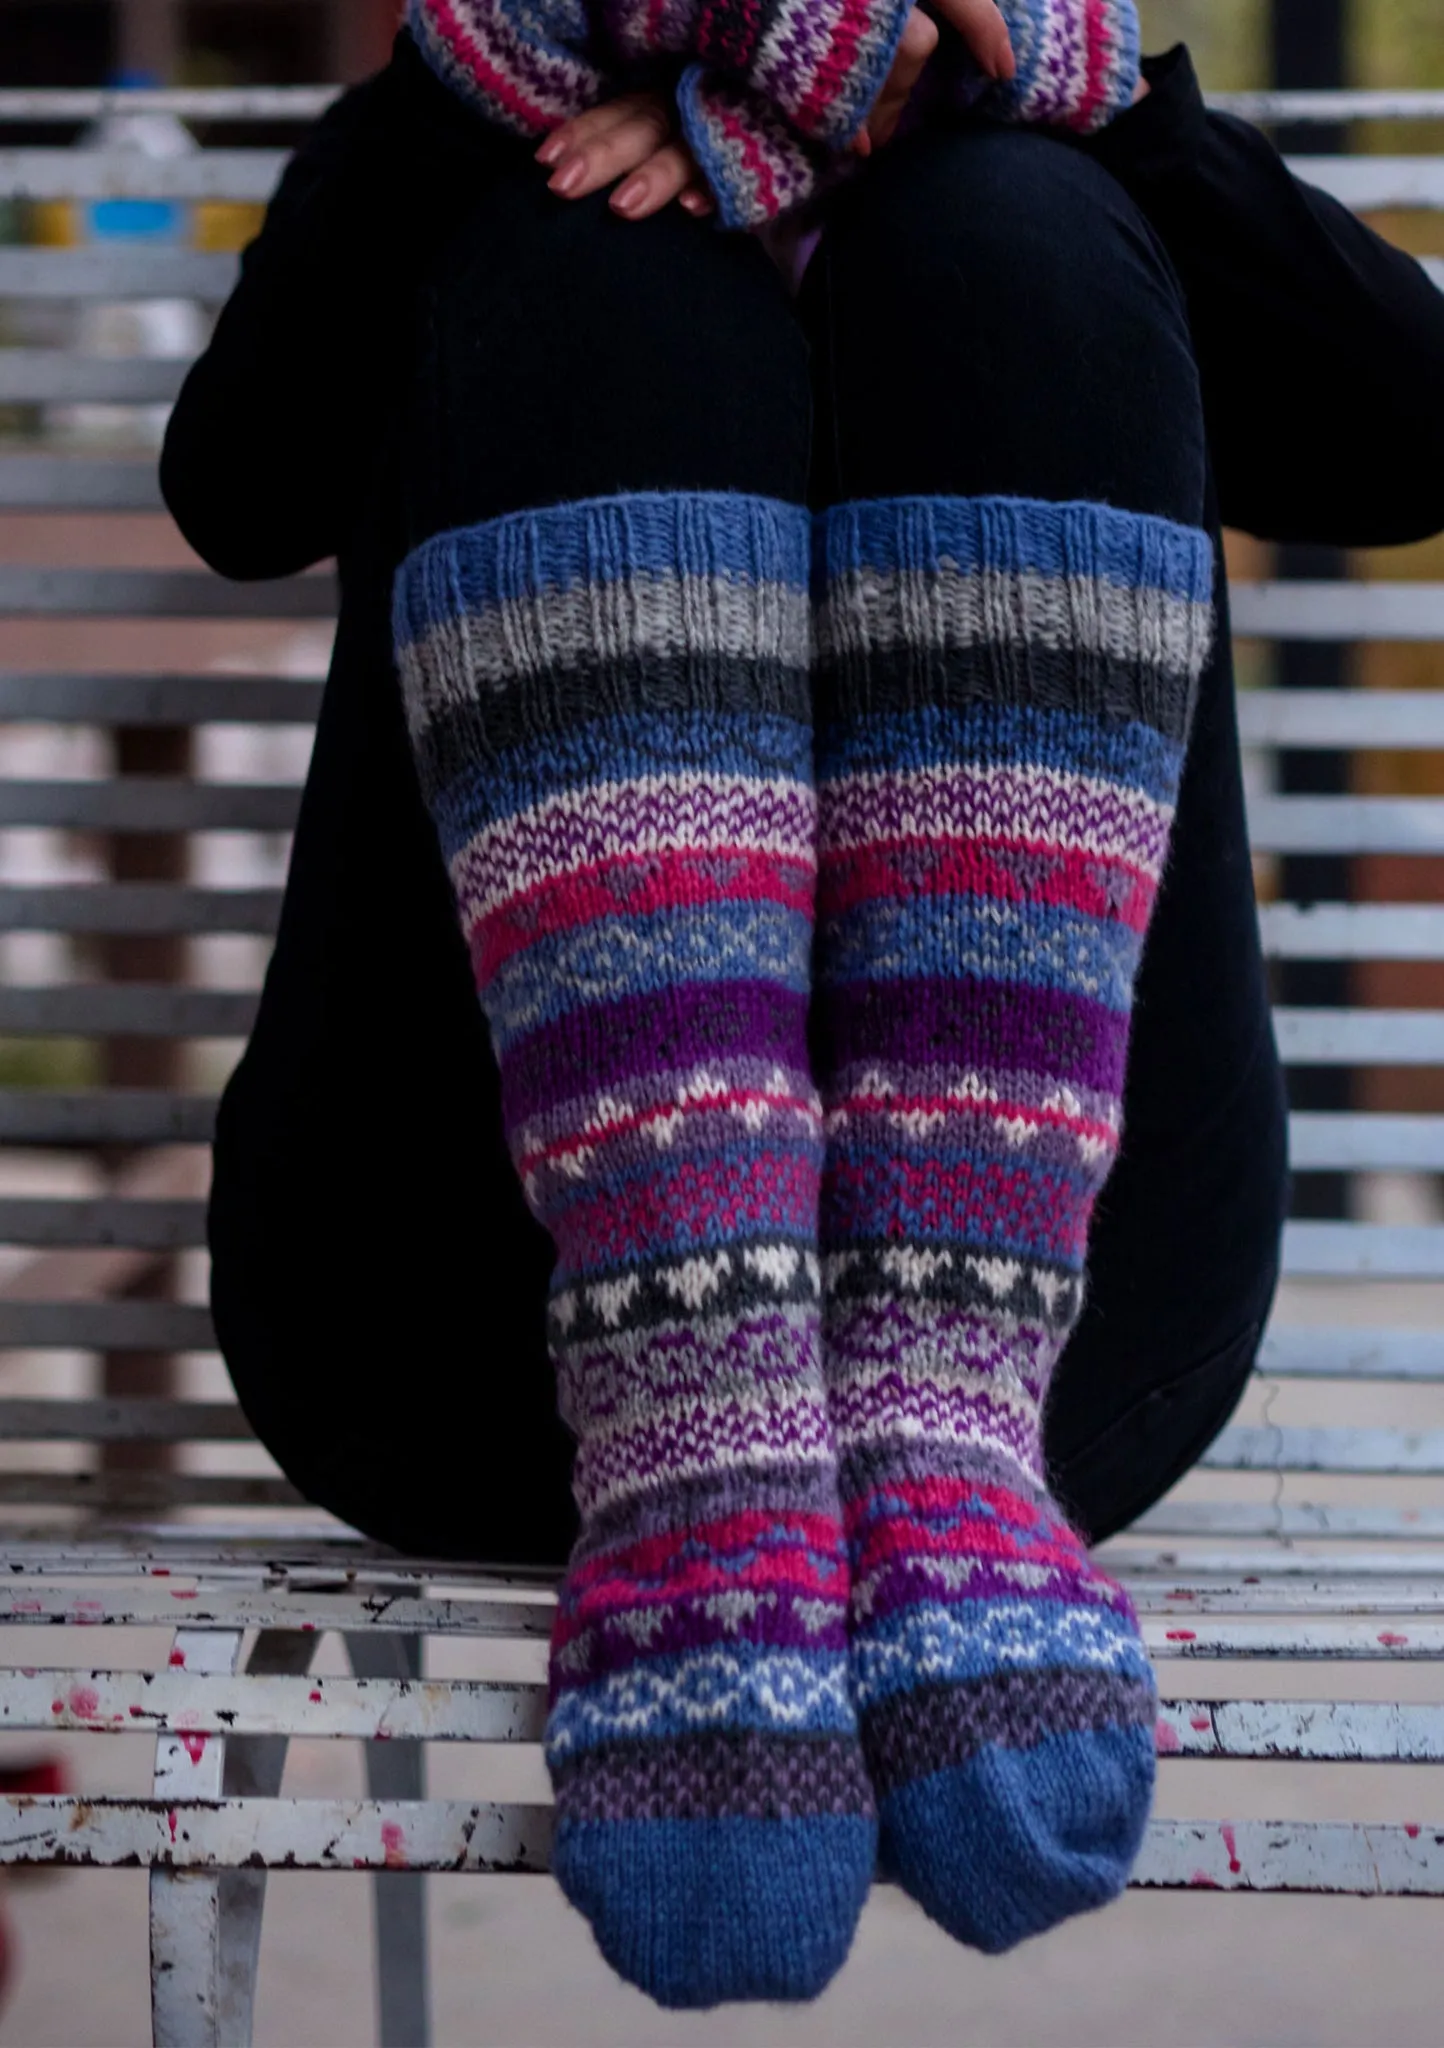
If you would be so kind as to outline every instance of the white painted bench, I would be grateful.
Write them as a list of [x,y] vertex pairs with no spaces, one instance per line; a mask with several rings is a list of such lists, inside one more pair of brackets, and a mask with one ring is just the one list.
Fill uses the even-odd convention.
[[[537,1742],[549,1589],[379,1553],[301,1505],[253,1448],[247,1470],[233,1468],[247,1430],[221,1386],[196,1271],[217,1056],[246,1032],[251,991],[136,975],[128,939],[271,932],[278,879],[194,880],[176,858],[158,879],[108,880],[93,835],[154,846],[205,831],[251,849],[293,820],[294,787],[183,776],[189,732],[306,727],[317,712],[319,667],[300,677],[232,659],[165,673],[17,662],[0,651],[0,935],[49,934],[48,967],[7,972],[0,988],[0,1043],[50,1049],[54,1086],[0,1089],[0,1623],[41,1632],[0,1659],[0,1730],[154,1736],[154,1781],[149,1798],[81,1796],[0,1800],[0,1862],[149,1869],[155,2041],[174,2048],[247,2042],[267,1870],[377,1872],[382,2042],[415,2048],[427,2039],[423,1874],[545,1869],[547,1809],[425,1799],[422,1744]],[[1444,1225],[1296,1223],[1286,1245],[1293,1306],[1268,1340],[1264,1399],[1209,1454],[1203,1471],[1113,1548],[1139,1600],[1167,1699],[1158,1740],[1166,1758],[1444,1762],[1444,1708],[1350,1701],[1350,1666],[1443,1661],[1444,1475],[1444,1341],[1383,1290],[1376,1317],[1355,1328],[1351,1304],[1365,1285],[1444,1281]],[[25,331],[46,304],[171,295],[219,301],[234,262],[170,249],[0,250],[0,407],[165,402],[179,386],[178,362],[93,358]],[[1167,1778],[1137,1882],[1147,1886],[1444,1895],[1444,1798],[1435,1825],[1189,1820],[1187,1775]],[[104,568],[79,559],[20,567],[0,548],[0,650],[14,646],[19,624],[127,620],[324,628],[333,598],[324,580],[237,589],[189,568]],[[0,146],[0,195],[263,198],[280,159],[257,148],[168,160]],[[1444,749],[1444,689],[1429,692],[1246,692],[1242,722],[1264,786],[1271,749]],[[1444,584],[1240,586],[1235,619],[1242,639],[1444,641]],[[1444,855],[1444,799],[1259,796],[1252,822],[1261,853]],[[36,513],[39,534],[63,516],[159,510],[150,461],[60,450],[42,438],[0,446],[0,515]],[[1444,961],[1444,908],[1278,904],[1263,911],[1268,950],[1279,958]],[[1291,1065],[1444,1068],[1444,1010],[1339,1009],[1282,1011],[1279,1036]],[[1444,1117],[1331,1112],[1294,1117],[1294,1161],[1302,1171],[1404,1175],[1426,1190],[1444,1170]],[[1444,208],[1444,159],[1315,160],[1310,173],[1356,205]],[[122,1039],[131,1047],[212,1046],[208,1088],[187,1088],[177,1054],[167,1086],[109,1088],[92,1052],[86,1087],[60,1086],[59,1061]],[[287,1742],[299,1737],[365,1742],[370,1797],[347,1802],[280,1797]],[[1425,1426],[1341,1427],[1325,1408],[1349,1389],[1391,1382],[1420,1395]],[[326,94],[162,95],[172,112],[234,118],[309,117]],[[1291,101],[1295,118],[1444,113],[1438,94]],[[0,93],[0,123],[93,117],[98,95]],[[464,1643],[477,1666],[506,1644],[511,1676],[423,1680],[423,1646]],[[117,1394],[125,1359],[186,1355],[186,1377],[168,1392]],[[144,1670],[112,1668],[107,1629],[159,1630]],[[1328,1664],[1330,1699],[1253,1699],[1241,1663],[1272,1693],[1281,1668],[1305,1695]],[[345,1639],[355,1677],[312,1677],[316,1648],[328,1632]],[[89,747],[80,769],[27,771],[25,747]],[[124,1447],[172,1448],[172,1463],[135,1466]],[[102,934],[107,975],[69,940]],[[59,1640],[86,1649],[83,1670],[56,1660]],[[167,1298],[167,1267],[182,1260],[182,1299]],[[1231,1666],[1225,1699],[1208,1667]]]

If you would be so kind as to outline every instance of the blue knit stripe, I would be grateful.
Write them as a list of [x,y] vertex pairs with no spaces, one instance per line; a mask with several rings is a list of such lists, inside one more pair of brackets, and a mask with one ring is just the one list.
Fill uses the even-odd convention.
[[1048,769],[1110,783],[1168,805],[1175,802],[1184,749],[1153,727],[1137,721],[1112,725],[1066,711],[1044,711],[1031,706],[980,704],[950,709],[931,707],[824,728],[817,738],[818,777],[834,781],[852,773],[892,773],[905,761],[910,769],[951,767],[962,761],[976,766]]
[[591,1748],[626,1741],[662,1739],[714,1730],[754,1730],[782,1735],[853,1734],[857,1725],[845,1667],[835,1651],[779,1650],[740,1639],[719,1648],[652,1658],[585,1687],[563,1692],[553,1705],[546,1732],[547,1756],[554,1763]]
[[859,1713],[892,1695],[915,1690],[921,1684],[965,1683],[1005,1671],[1043,1672],[1055,1667],[1105,1671],[1151,1684],[1151,1666],[1133,1621],[1109,1607],[1082,1607],[1021,1596],[1016,1600],[961,1601],[950,1605],[922,1602],[881,1619],[854,1641],[852,1660],[855,1697]]
[[680,580],[713,579],[806,590],[809,576],[810,526],[805,510],[770,499],[734,493],[638,493],[521,512],[436,536],[409,555],[397,582],[394,628],[397,648],[406,649],[435,627],[468,613],[587,585],[600,592],[636,577],[663,575]]
[[[867,902],[830,920],[825,969],[826,986],[913,980],[928,974],[960,975],[1083,996],[1120,1015],[1128,1015],[1143,942],[1141,935],[1120,923],[1104,923],[1084,912],[1002,900],[997,897],[936,894],[901,902]],[[938,960],[945,945],[946,966]]]
[[1062,504],[1018,498],[917,498],[861,501],[826,513],[815,525],[813,580],[825,585],[863,566],[879,572],[931,572],[943,566],[960,573],[994,572],[1100,580],[1130,591],[1154,590],[1202,605],[1212,602],[1215,557],[1207,534],[1162,518],[1084,502]]

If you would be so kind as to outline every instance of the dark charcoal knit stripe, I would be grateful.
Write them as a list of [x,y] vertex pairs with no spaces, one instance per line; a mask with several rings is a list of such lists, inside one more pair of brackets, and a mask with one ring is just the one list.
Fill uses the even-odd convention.
[[891,1697],[868,1710],[863,1716],[863,1743],[873,1784],[880,1800],[903,1784],[965,1764],[987,1747],[1028,1750],[1055,1735],[1153,1727],[1158,1707],[1152,1688],[1140,1680],[1109,1673],[1053,1668],[1044,1670],[1001,1672],[966,1684],[930,1686]]
[[1142,722],[1179,743],[1187,737],[1195,687],[1186,675],[1150,665],[1076,650],[991,643],[967,648],[898,647],[865,658],[848,654],[820,659],[816,670],[816,699],[819,722],[842,723],[921,708],[956,710],[976,702],[1072,713],[1105,720]]
[[430,800],[462,777],[475,774],[478,758],[492,758],[546,736],[564,734],[599,718],[631,715],[764,714],[811,722],[811,688],[807,670],[778,659],[741,660],[727,655],[645,658],[522,677],[477,701],[434,719],[413,742],[424,796]]
[[734,1818],[783,1819],[822,1816],[872,1816],[873,1794],[857,1743],[848,1737],[764,1735],[754,1731],[708,1733],[632,1744],[613,1744],[551,1766],[555,1792],[567,1822]]
[[[970,1247],[960,1245],[950,1265],[933,1267],[909,1289],[908,1300],[956,1310],[979,1309],[995,1317],[1013,1317],[1042,1327],[1054,1336],[1066,1335],[1071,1329],[1081,1305],[1083,1282],[1078,1272],[1042,1261],[1019,1262],[1021,1270],[1005,1295],[986,1283],[968,1262]],[[884,1264],[890,1252],[895,1259],[896,1245],[848,1246],[847,1257],[828,1264],[825,1284],[834,1303],[885,1303],[898,1298],[895,1271]],[[986,1256],[986,1247],[978,1246],[976,1256]]]
[[[811,1248],[799,1245],[797,1262],[789,1278],[779,1287],[770,1281],[760,1290],[757,1275],[737,1257],[728,1273],[715,1279],[702,1314],[688,1308],[661,1276],[675,1273],[682,1259],[674,1252],[647,1265],[621,1270],[638,1281],[620,1321],[614,1309],[610,1317],[590,1290],[620,1274],[592,1270],[567,1294],[564,1315],[559,1319],[553,1303],[549,1324],[553,1345],[566,1350],[593,1341],[615,1341],[619,1328],[629,1332],[668,1326],[695,1325],[701,1320],[728,1321],[758,1309],[773,1310],[791,1305],[815,1306],[818,1296],[816,1278],[802,1254]],[[787,1247],[787,1240],[776,1234],[765,1239],[766,1248]]]

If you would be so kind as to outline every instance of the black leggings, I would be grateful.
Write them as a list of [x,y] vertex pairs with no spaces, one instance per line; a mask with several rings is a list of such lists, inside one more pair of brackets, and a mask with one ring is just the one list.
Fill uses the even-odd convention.
[[[1206,444],[1184,310],[1167,257],[1122,189],[1086,155],[1037,135],[974,126],[891,145],[842,200],[796,305],[760,246],[670,211],[642,225],[611,216],[604,199],[558,202],[522,146],[477,129],[476,200],[429,289],[405,466],[422,487],[416,529],[637,488],[736,490],[810,502],[910,493],[1086,498],[1209,524]],[[377,1537],[428,1554],[561,1564],[571,1541],[566,1442],[556,1419],[542,1318],[550,1249],[526,1212],[502,1142],[496,1078],[436,845],[416,789],[387,646],[388,567],[369,553],[344,564],[341,642],[318,733],[279,939],[255,1036],[222,1106],[211,1222],[215,1319],[238,1390],[259,1432],[303,1491]],[[1285,1189],[1285,1116],[1256,928],[1225,620],[1198,706],[1173,848],[1137,991],[1123,1153],[1095,1219],[1087,1309],[1059,1368],[1045,1424],[1054,1483],[1082,1529],[1097,1538],[1128,1524],[1190,1467],[1231,1413],[1250,1371],[1276,1283]]]
[[[505,157],[433,284],[410,465],[420,484],[419,533],[542,504],[630,490],[739,490],[814,504],[915,493],[1099,500],[1199,526],[1209,520],[1207,455],[1198,382],[1180,290],[1155,236],[1119,185],[1082,153],[1036,134],[972,124],[904,141],[881,155],[840,204],[796,305],[757,243],[708,231],[674,208],[644,225],[616,221],[603,198],[559,204],[526,159]],[[1205,685],[1180,804],[1174,851],[1139,985],[1123,1153],[1094,1228],[1088,1307],[1060,1368],[1048,1415],[1047,1448],[1057,1489],[1094,1537],[1119,1529],[1159,1497],[1201,1453],[1238,1401],[1275,1288],[1284,1197],[1284,1111],[1258,942],[1225,635]]]

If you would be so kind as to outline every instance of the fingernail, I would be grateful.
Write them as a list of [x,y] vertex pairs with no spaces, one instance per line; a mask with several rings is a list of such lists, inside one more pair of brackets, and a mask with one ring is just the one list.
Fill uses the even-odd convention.
[[536,160],[545,165],[554,165],[564,152],[566,140],[559,134],[553,134],[544,141],[535,153]]
[[566,196],[575,190],[584,180],[586,173],[585,163],[580,159],[572,159],[557,170],[549,181],[549,187],[560,196]]
[[708,210],[708,203],[700,193],[688,191],[679,196],[679,204],[690,214],[697,216]]
[[646,187],[644,182],[630,181],[621,185],[613,196],[611,203],[614,209],[624,214],[632,213],[642,204],[646,196]]

